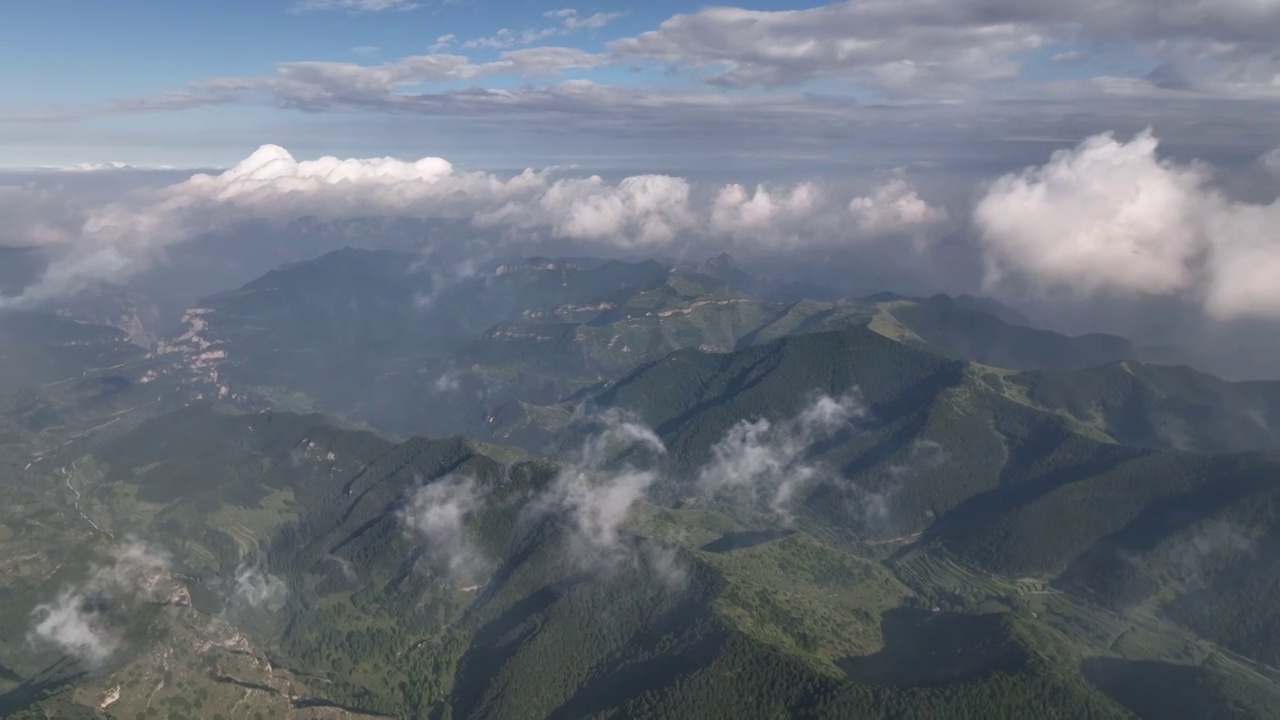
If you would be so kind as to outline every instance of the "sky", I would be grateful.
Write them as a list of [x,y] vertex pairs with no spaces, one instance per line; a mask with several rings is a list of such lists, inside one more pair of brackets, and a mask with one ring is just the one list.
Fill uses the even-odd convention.
[[115,161],[142,166],[227,167],[269,141],[306,156],[434,155],[488,170],[571,163],[605,169],[695,169],[700,165],[784,166],[837,151],[847,161],[980,163],[989,153],[1031,153],[1017,145],[1064,145],[1101,131],[1135,132],[1150,124],[1175,148],[1234,159],[1280,142],[1275,124],[1266,120],[1280,99],[1280,0],[1084,0],[1068,4],[1038,0],[856,0],[825,5],[803,0],[754,0],[721,7],[668,0],[635,3],[609,0],[578,6],[535,0],[224,0],[217,2],[9,0],[0,34],[0,164],[13,168]]
[[807,258],[829,271],[883,272],[884,283],[978,292],[1107,320],[1174,308],[1198,324],[1280,322],[1280,122],[1280,0],[836,0],[744,0],[722,7],[669,0],[579,3],[500,0],[226,0],[220,2],[7,0],[0,37],[0,247],[36,247],[51,260],[47,272],[18,295],[0,298],[0,308],[42,303],[100,281],[121,282],[163,265],[170,249],[248,223],[405,217],[461,224],[506,252],[531,252],[554,240],[584,252],[681,255],[726,251],[745,256]]

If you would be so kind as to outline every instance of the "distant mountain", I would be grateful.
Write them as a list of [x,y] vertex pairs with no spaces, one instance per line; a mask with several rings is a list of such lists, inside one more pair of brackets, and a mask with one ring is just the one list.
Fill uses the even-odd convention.
[[953,298],[941,294],[923,301],[891,307],[888,312],[915,336],[908,339],[934,352],[1008,369],[1053,369],[1086,367],[1120,360],[1135,359],[1135,352],[1130,342],[1120,337],[1098,334],[1071,336],[1034,328],[1021,316],[996,302],[968,297]]
[[1132,357],[1132,348],[1123,339],[1106,336],[1069,337],[1005,322],[1016,313],[992,301],[975,298],[836,300],[808,299],[779,301],[778,286],[752,276],[727,255],[689,266],[589,259],[509,258],[483,267],[447,268],[404,253],[348,249],[276,270],[236,291],[209,297],[187,315],[187,332],[162,348],[216,367],[219,379],[211,392],[261,396],[299,409],[317,408],[370,422],[390,432],[442,435],[465,433],[509,441],[516,430],[497,421],[501,416],[524,428],[530,421],[519,405],[554,405],[680,349],[727,352],[798,333],[866,326],[895,340],[947,356],[1011,368],[1080,367]]

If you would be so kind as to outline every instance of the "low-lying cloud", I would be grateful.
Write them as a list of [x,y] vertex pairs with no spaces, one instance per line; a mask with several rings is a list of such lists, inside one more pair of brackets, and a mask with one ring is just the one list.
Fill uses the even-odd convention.
[[[585,441],[580,449],[564,462],[555,478],[532,506],[534,514],[550,513],[563,517],[568,531],[569,551],[577,563],[588,568],[616,563],[627,554],[621,528],[632,509],[660,477],[656,469],[642,469],[631,462],[631,458],[647,461],[666,453],[665,446],[652,430],[622,411],[612,409],[593,419],[600,424],[600,429]],[[625,453],[628,459],[618,460]]]
[[868,412],[857,391],[836,398],[826,395],[820,396],[792,419],[776,423],[763,418],[738,421],[712,449],[712,459],[698,472],[697,485],[704,493],[753,510],[767,512],[789,521],[797,503],[804,500],[803,492],[821,481],[835,476],[835,471],[808,456],[815,443],[831,437],[868,416]]
[[426,557],[435,571],[452,578],[469,579],[487,568],[488,563],[482,552],[468,536],[467,522],[481,507],[485,499],[485,493],[475,478],[463,475],[450,475],[419,486],[410,492],[398,514],[401,523],[412,536],[423,543]]
[[136,539],[131,539],[124,545],[114,549],[110,564],[92,567],[88,577],[80,583],[65,586],[53,601],[39,605],[33,612],[33,624],[28,636],[33,643],[51,646],[91,667],[102,666],[124,643],[124,630],[129,620],[129,613],[141,602],[156,599],[157,584],[167,573],[172,560],[166,551]]
[[233,606],[278,611],[283,608],[288,596],[288,586],[283,579],[256,565],[243,563],[236,568],[231,596]]

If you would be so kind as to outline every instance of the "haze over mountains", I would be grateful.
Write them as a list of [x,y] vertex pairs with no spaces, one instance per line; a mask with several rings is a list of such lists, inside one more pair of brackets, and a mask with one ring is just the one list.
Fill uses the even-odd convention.
[[233,0],[159,4],[20,1],[0,26],[0,717],[23,718],[560,718],[1143,718],[1280,718],[1280,123],[1280,3],[1275,0],[766,0],[704,8],[685,0],[569,6],[531,0]]
[[1280,705],[1276,617],[1280,382],[1230,382],[1167,360],[1177,349],[1143,347],[1113,335],[1069,336],[1042,329],[1015,309],[979,296],[843,296],[832,289],[760,276],[726,255],[694,262],[510,256],[459,272],[410,252],[346,249],[279,267],[239,288],[205,295],[147,349],[106,302],[145,304],[145,297],[105,289],[94,302],[0,315],[5,477],[2,711],[21,717],[171,716],[424,717],[758,717],[777,711],[803,716],[1134,717],[1272,716]]

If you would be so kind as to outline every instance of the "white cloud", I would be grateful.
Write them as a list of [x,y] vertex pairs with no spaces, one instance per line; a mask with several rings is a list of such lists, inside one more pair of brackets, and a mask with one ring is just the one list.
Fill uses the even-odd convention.
[[821,395],[793,419],[775,424],[764,418],[753,420],[743,419],[733,426],[712,449],[712,458],[699,472],[697,486],[709,496],[718,497],[752,510],[764,510],[788,520],[803,491],[821,480],[832,476],[832,470],[806,456],[814,444],[867,416],[867,411],[856,391],[837,398]]
[[[1197,90],[1236,95],[1278,94],[1275,78],[1280,62],[1274,53],[1274,38],[1280,35],[1280,4],[1270,0],[1141,0],[1119,3],[1103,0],[1070,3],[1018,0],[844,0],[800,10],[757,11],[733,7],[714,7],[669,18],[655,30],[614,42],[611,49],[621,57],[647,58],[713,69],[712,82],[735,87],[799,84],[818,78],[843,78],[894,93],[929,94],[966,94],[980,83],[1018,76],[1023,55],[1051,43],[1101,46],[1124,42],[1162,60],[1168,66],[1195,70],[1187,80]],[[1066,60],[1080,54],[1079,46],[1058,52],[1054,57]]]
[[966,16],[962,9],[933,0],[847,1],[803,10],[761,11],[716,6],[691,14],[676,15],[662,23],[658,29],[612,43],[610,48],[621,57],[648,58],[715,68],[714,83],[736,87],[799,84],[815,78],[845,77],[896,92],[950,92],[978,81],[1013,77],[1020,69],[1014,55],[1040,47],[1045,39],[1033,24],[998,16]]
[[502,28],[491,36],[468,40],[461,45],[469,49],[502,49],[522,45],[530,45],[557,36],[565,35],[577,30],[598,30],[619,17],[622,13],[611,13],[599,12],[586,17],[580,16],[576,10],[569,8],[546,12],[542,16],[559,22],[559,26],[515,31],[509,28]]
[[461,389],[461,382],[464,375],[461,371],[454,369],[449,369],[436,379],[433,385],[434,390],[439,394],[449,394],[454,393]]
[[559,28],[547,28],[517,32],[503,27],[492,36],[468,40],[462,44],[464,48],[473,49],[501,49],[513,47],[519,45],[529,45],[559,34]]
[[1262,167],[1278,177],[1280,177],[1280,146],[1259,157],[1259,162]]
[[1128,294],[1184,297],[1202,302],[1207,313],[1219,319],[1280,316],[1280,284],[1273,281],[1280,269],[1280,244],[1273,231],[1280,219],[1280,201],[1265,205],[1235,202],[1210,186],[1211,172],[1201,164],[1183,165],[1157,157],[1158,140],[1147,130],[1125,143],[1108,133],[1087,139],[1076,148],[1055,153],[1047,164],[995,180],[973,212],[986,259],[990,286],[1015,281],[1034,288],[1066,289],[1079,295]]
[[849,245],[900,237],[912,238],[922,248],[935,231],[947,221],[948,215],[944,209],[927,204],[900,170],[880,180],[867,194],[855,197],[846,203],[816,182],[803,182],[790,187],[759,185],[751,192],[741,185],[731,184],[721,189],[710,209],[708,228],[711,234],[725,236],[741,246],[776,249]]
[[420,3],[413,0],[299,0],[290,9],[295,12],[333,11],[335,10],[359,13],[368,12],[379,12],[389,10],[408,11],[419,7]]
[[585,29],[596,30],[602,28],[617,18],[621,17],[621,13],[615,12],[598,12],[588,16],[581,16],[575,9],[565,8],[560,10],[547,12],[543,16],[556,18],[560,20],[565,28],[572,29]]
[[436,53],[441,52],[449,47],[457,40],[457,36],[451,33],[439,36],[429,48],[429,52]]
[[861,234],[868,237],[876,237],[906,234],[919,239],[926,238],[929,231],[948,222],[948,214],[945,209],[930,205],[920,197],[917,190],[900,170],[883,181],[868,194],[854,198],[849,204],[849,210]]
[[547,227],[555,237],[586,241],[595,241],[617,246],[649,247],[669,244],[682,230],[690,228],[695,223],[689,207],[690,185],[685,179],[661,175],[642,175],[625,178],[616,185],[611,185],[598,176],[556,180],[544,188],[532,202],[506,204],[475,216],[474,221],[480,227],[507,226],[526,231]]
[[283,608],[288,595],[288,587],[284,580],[256,566],[246,563],[242,563],[236,568],[232,593],[233,603],[240,606],[277,611]]
[[1160,160],[1155,153],[1158,140],[1146,131],[1125,144],[1106,134],[1089,138],[1076,148],[1055,153],[1047,165],[997,179],[976,207],[974,215],[992,259],[991,276],[997,279],[1010,268],[1031,272],[1036,279],[1055,284],[1069,283],[1088,293],[1119,287],[1148,293],[1166,293],[1187,287],[1192,280],[1189,264],[1198,251],[1194,202],[1207,178],[1198,167],[1179,167]]
[[[729,242],[741,249],[774,250],[855,243],[882,237],[919,235],[946,215],[923,201],[903,176],[895,175],[851,204],[813,182],[786,188],[763,186],[750,193],[737,184],[723,188],[709,205],[694,204],[691,184],[683,178],[663,175],[637,175],[612,183],[600,177],[556,177],[552,172],[528,170],[511,177],[463,170],[436,156],[409,162],[393,158],[298,160],[281,147],[268,145],[219,175],[198,174],[170,186],[139,190],[91,207],[79,207],[64,193],[34,188],[0,188],[0,208],[9,208],[6,245],[48,245],[62,253],[44,275],[19,298],[0,299],[0,306],[29,305],[78,290],[95,281],[117,282],[149,266],[169,246],[252,219],[281,222],[310,217],[325,220],[378,217],[405,217],[468,220],[477,228],[507,234],[509,242],[533,244],[547,240],[572,241],[605,250],[666,248],[680,244]],[[432,280],[440,288],[475,273],[475,267],[463,264]],[[420,301],[428,305],[435,295],[425,294]]]
[[791,243],[798,242],[808,222],[819,216],[815,211],[822,202],[821,191],[812,181],[785,188],[775,188],[759,184],[752,193],[740,184],[730,184],[721,189],[712,206],[710,216],[710,230],[715,233],[758,242],[773,239],[777,228],[789,228],[790,232],[784,234]]
[[63,245],[73,241],[78,233],[77,227],[84,222],[86,210],[65,190],[35,186],[0,186],[0,215],[6,219],[0,229],[0,246],[13,247],[52,246]]
[[[419,96],[415,86],[454,81],[470,81],[501,75],[514,75],[527,78],[553,76],[571,70],[595,68],[613,62],[608,57],[572,48],[541,46],[503,52],[491,62],[475,63],[465,56],[442,52],[407,57],[377,65],[329,61],[303,61],[280,63],[270,75],[215,78],[192,84],[188,90],[154,98],[116,103],[108,108],[117,112],[162,111],[228,103],[269,101],[292,109],[315,110],[345,106],[378,106],[385,109]],[[434,46],[444,48],[441,38]]]
[[472,477],[451,475],[417,487],[408,495],[404,507],[397,513],[402,524],[414,537],[424,542],[426,554],[435,570],[456,578],[469,579],[487,567],[487,562],[480,550],[468,537],[466,524],[469,518],[480,509],[484,500],[484,492],[476,480]]
[[552,514],[566,518],[569,532],[569,549],[574,559],[585,568],[617,563],[626,556],[620,531],[631,510],[658,478],[656,470],[638,468],[628,462],[616,465],[615,458],[626,450],[648,456],[665,454],[665,447],[653,431],[617,409],[612,409],[596,418],[602,428],[586,440],[580,450],[563,463],[555,479],[531,506],[535,514]]
[[29,635],[33,642],[50,644],[88,666],[96,667],[108,660],[124,643],[124,626],[128,621],[128,614],[141,599],[153,599],[157,583],[166,573],[171,561],[167,552],[131,538],[124,546],[114,549],[111,564],[93,567],[88,578],[79,584],[65,586],[54,601],[40,605],[33,612],[33,625]]

